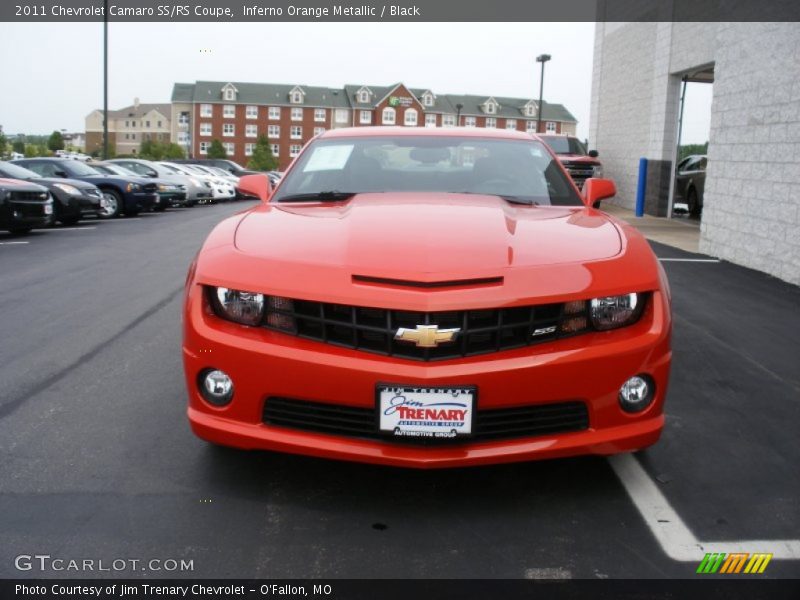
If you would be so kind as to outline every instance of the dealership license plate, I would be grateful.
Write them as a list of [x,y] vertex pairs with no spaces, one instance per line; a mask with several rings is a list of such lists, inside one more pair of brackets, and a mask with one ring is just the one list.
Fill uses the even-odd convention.
[[396,437],[417,438],[439,438],[443,439],[464,437],[472,435],[476,391],[475,387],[426,387],[378,385],[377,403],[379,430],[383,433]]

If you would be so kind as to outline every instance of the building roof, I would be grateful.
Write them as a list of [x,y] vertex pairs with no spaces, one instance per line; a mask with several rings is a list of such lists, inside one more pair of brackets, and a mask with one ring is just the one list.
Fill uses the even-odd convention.
[[[173,87],[172,102],[232,102],[238,104],[274,104],[290,105],[289,98],[291,91],[299,87],[304,93],[303,102],[296,106],[310,106],[361,109],[372,109],[394,89],[402,84],[398,83],[387,86],[375,86],[363,84],[347,84],[342,88],[317,87],[294,84],[282,84],[200,81],[193,84],[177,83]],[[475,95],[437,94],[429,88],[407,88],[421,103],[424,92],[429,91],[434,94],[434,106],[423,106],[427,112],[454,114],[458,112],[457,105],[462,104],[461,114],[467,116],[485,116],[514,119],[525,118],[524,107],[531,103],[538,106],[538,101],[533,99]],[[561,104],[543,102],[542,120],[577,122],[576,118]],[[230,84],[238,90],[236,101],[223,101],[221,89]],[[491,97],[498,105],[496,113],[488,114],[481,108]],[[358,92],[364,88],[371,92],[370,101],[366,103],[359,102]]]

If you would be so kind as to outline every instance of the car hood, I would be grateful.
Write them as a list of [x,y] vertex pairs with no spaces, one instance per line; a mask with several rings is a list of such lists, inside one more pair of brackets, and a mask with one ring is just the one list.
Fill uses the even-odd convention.
[[0,188],[13,191],[19,191],[48,192],[47,188],[43,186],[26,181],[7,178],[0,178]]
[[561,162],[578,163],[584,163],[588,165],[596,165],[600,164],[598,159],[589,156],[576,154],[558,154],[557,157]]
[[346,202],[333,204],[266,204],[246,214],[235,232],[235,248],[250,256],[279,262],[338,267],[345,265],[354,275],[409,278],[423,281],[465,273],[465,269],[483,275],[498,275],[509,268],[590,261],[612,257],[621,251],[621,239],[617,228],[601,213],[579,207],[533,207],[512,204],[494,196],[447,194],[361,194]]
[[96,189],[95,185],[82,180],[63,178],[36,178],[33,182],[44,185],[52,185],[58,183],[70,185],[81,190],[87,190]]

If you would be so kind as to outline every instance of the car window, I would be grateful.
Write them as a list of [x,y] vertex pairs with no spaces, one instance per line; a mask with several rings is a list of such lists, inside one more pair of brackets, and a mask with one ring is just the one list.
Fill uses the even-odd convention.
[[286,176],[274,201],[279,202],[285,197],[334,191],[349,193],[415,192],[436,192],[497,195],[539,204],[582,205],[582,201],[550,153],[537,141],[447,136],[387,136],[378,137],[317,139],[301,154],[296,164]]
[[546,136],[542,138],[553,150],[556,154],[566,154],[587,155],[588,153],[584,145],[576,138],[565,136]]
[[5,177],[20,179],[39,178],[42,177],[37,173],[27,168],[15,164],[11,164],[3,161],[0,165],[0,174]]
[[95,176],[101,174],[96,169],[80,161],[72,160],[65,160],[58,164],[61,171],[62,169],[72,176],[82,177],[87,176]]
[[29,169],[42,176],[43,177],[60,177],[55,172],[62,170],[50,162],[38,161],[25,164],[25,168]]

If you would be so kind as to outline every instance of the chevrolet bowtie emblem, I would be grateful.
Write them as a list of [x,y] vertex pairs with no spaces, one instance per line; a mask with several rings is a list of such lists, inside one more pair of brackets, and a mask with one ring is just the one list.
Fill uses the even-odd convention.
[[399,328],[396,333],[395,339],[401,341],[414,342],[417,347],[431,348],[436,347],[440,344],[454,341],[460,331],[460,328],[443,329],[439,329],[437,325],[417,325],[415,329],[403,328]]

